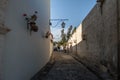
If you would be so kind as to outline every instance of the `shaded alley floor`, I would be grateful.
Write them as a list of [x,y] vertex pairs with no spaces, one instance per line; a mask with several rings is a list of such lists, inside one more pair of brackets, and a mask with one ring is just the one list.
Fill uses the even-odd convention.
[[[47,71],[49,71],[46,75],[41,78],[40,77],[35,80],[100,80],[96,75],[91,72],[84,66],[79,62],[76,60],[71,56],[67,54],[59,52],[54,52],[54,55],[55,63],[50,70]],[[44,71],[43,72],[44,74]]]

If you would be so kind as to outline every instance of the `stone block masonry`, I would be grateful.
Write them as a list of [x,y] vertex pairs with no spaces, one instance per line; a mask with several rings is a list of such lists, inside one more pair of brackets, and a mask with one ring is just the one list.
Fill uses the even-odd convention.
[[[95,64],[99,65],[100,64],[104,65],[114,77],[117,72],[117,65],[118,45],[118,33],[117,26],[118,28],[117,19],[118,15],[117,14],[117,0],[105,0],[101,9],[98,3],[94,7],[86,17],[81,24],[82,26],[82,33],[79,33],[80,39],[81,35],[81,34],[86,36],[86,39],[81,41],[77,44],[77,52],[79,56],[80,57],[88,61],[92,64],[95,65]],[[75,50],[74,51],[75,53]]]

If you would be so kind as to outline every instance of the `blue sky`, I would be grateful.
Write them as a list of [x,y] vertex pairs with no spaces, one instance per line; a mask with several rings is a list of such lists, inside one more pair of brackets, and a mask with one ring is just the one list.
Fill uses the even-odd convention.
[[[94,6],[96,4],[96,0],[51,0],[51,19],[69,19],[68,21],[64,21],[66,24],[66,30],[71,24],[73,27],[77,26],[75,27],[79,26],[79,25],[84,19],[90,11]],[[55,38],[55,40],[59,40],[60,38],[61,27],[61,23],[59,23],[56,27],[52,28],[51,29],[52,32]],[[52,21],[52,26],[55,26],[56,25],[58,21]]]

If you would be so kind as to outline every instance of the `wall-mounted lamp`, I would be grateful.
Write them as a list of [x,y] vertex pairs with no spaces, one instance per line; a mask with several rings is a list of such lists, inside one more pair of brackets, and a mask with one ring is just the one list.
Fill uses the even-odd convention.
[[27,20],[27,29],[30,30],[30,35],[32,31],[37,32],[38,30],[38,26],[37,26],[35,21],[37,20],[37,15],[36,15],[38,12],[36,10],[35,13],[31,16],[29,18],[27,14],[23,14],[23,17],[24,15],[26,22]]
[[97,0],[97,4],[99,5],[101,11],[101,15],[102,13],[103,4],[105,0]]

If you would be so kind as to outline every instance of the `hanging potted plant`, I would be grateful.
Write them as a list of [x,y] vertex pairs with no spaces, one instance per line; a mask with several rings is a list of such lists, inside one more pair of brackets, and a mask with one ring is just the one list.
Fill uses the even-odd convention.
[[30,35],[31,33],[31,31],[37,32],[38,30],[38,26],[37,26],[35,21],[37,20],[37,14],[36,16],[37,12],[36,10],[35,13],[36,14],[34,14],[30,17],[27,16],[27,14],[23,14],[23,15],[25,18],[27,22],[27,29],[31,30],[30,31]]
[[52,40],[53,38],[53,34],[49,31],[48,30],[45,36],[47,39],[51,34]]
[[38,30],[38,25],[37,27],[35,22],[30,22],[31,30],[35,32],[39,31]]
[[[38,27],[36,26],[36,22],[35,21],[37,20],[37,16],[35,14],[31,16],[30,21],[30,26],[32,31],[37,32],[38,31]],[[35,13],[37,13],[36,11]]]
[[48,30],[45,36],[47,39],[49,37],[50,33]]

